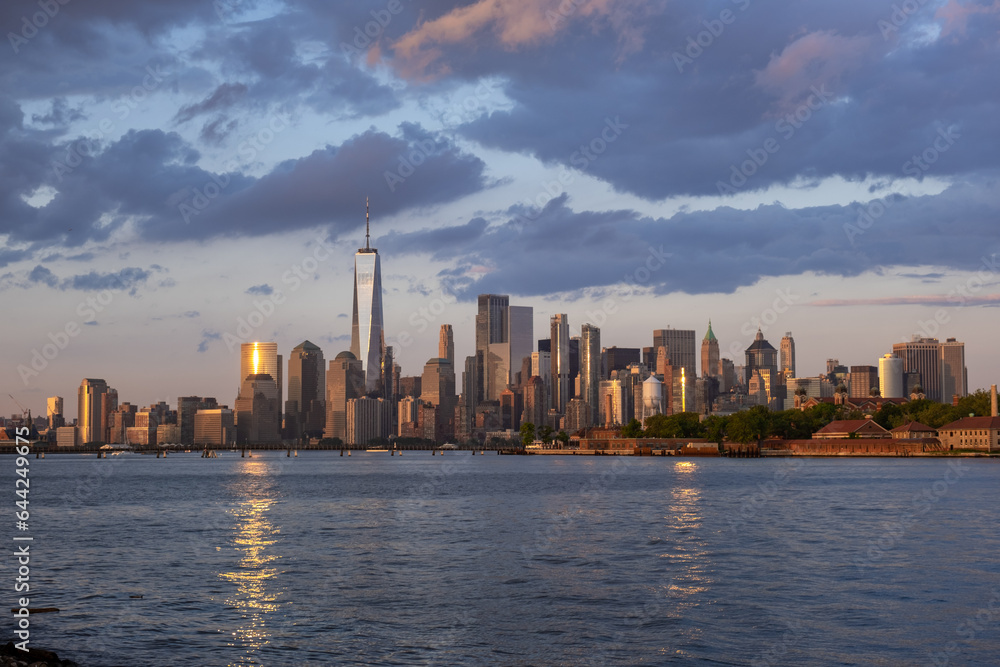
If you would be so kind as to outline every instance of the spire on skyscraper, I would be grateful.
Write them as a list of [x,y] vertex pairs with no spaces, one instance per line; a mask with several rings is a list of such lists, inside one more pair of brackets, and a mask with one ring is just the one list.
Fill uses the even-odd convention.
[[709,319],[708,330],[704,338],[704,340],[708,341],[717,340],[712,329],[711,321]]
[[369,243],[370,235],[369,202],[369,199],[366,195],[366,241],[365,250],[370,250],[370,241]]

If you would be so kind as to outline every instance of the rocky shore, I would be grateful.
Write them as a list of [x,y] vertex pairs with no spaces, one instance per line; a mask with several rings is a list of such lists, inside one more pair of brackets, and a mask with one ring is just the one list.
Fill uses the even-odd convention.
[[80,667],[77,663],[70,660],[61,660],[56,653],[41,649],[30,649],[27,653],[16,648],[13,642],[9,642],[4,646],[0,647],[0,667]]

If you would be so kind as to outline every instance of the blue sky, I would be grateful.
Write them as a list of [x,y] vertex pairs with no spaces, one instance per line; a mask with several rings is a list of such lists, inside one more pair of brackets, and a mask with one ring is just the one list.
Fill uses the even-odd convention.
[[239,362],[232,336],[277,341],[284,355],[305,338],[320,345],[329,360],[349,345],[353,251],[363,243],[364,199],[370,197],[374,244],[383,255],[387,333],[406,374],[417,374],[436,351],[439,325],[453,324],[459,358],[472,352],[475,294],[494,291],[535,309],[536,337],[544,337],[551,313],[568,312],[572,330],[595,321],[606,345],[649,346],[654,328],[694,328],[702,335],[710,317],[726,357],[743,350],[759,323],[773,344],[788,330],[796,337],[800,374],[815,376],[832,356],[847,364],[869,364],[915,332],[966,341],[971,389],[996,382],[995,307],[1000,303],[997,174],[1000,1],[840,2],[565,0],[318,2],[96,0],[66,3],[6,2],[0,10],[5,41],[0,66],[0,292],[6,314],[0,363],[7,380],[0,412],[14,412],[7,390],[38,412],[49,395],[65,396],[70,417],[81,377],[104,377],[127,400],[142,404],[193,394],[235,400]]

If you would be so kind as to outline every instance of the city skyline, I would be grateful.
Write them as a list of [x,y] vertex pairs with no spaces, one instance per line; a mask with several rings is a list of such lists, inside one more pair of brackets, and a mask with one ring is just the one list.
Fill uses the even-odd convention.
[[[378,232],[370,241],[392,262],[383,268],[385,342],[411,374],[435,354],[439,325],[453,324],[457,374],[473,346],[476,295],[500,293],[533,312],[534,330],[546,331],[553,315],[567,313],[572,338],[587,321],[599,327],[604,344],[645,348],[649,331],[668,326],[701,332],[711,318],[724,359],[751,343],[759,323],[775,348],[783,331],[795,331],[800,375],[819,373],[827,357],[868,366],[913,334],[963,340],[969,351],[968,389],[991,385],[1000,357],[989,334],[1000,301],[995,170],[991,57],[1000,11],[983,4],[938,0],[895,22],[892,1],[779,10],[738,2],[725,19],[701,3],[583,2],[568,8],[547,1],[488,11],[485,1],[387,9],[384,4],[226,3],[63,6],[37,30],[17,2],[0,8],[12,52],[0,64],[0,160],[8,178],[0,208],[0,299],[19,316],[6,331],[0,365],[17,400],[41,414],[47,396],[66,395],[85,377],[102,377],[140,405],[197,393],[232,401],[232,358],[244,342],[274,341],[284,356],[305,339],[317,343],[328,360],[351,346],[353,251],[365,244],[360,228],[361,200],[369,195]],[[18,410],[3,392],[0,413]]]

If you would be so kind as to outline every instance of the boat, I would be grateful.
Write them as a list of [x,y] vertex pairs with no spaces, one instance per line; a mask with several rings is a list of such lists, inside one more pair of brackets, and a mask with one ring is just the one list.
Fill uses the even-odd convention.
[[390,450],[387,448],[369,448],[364,451],[368,452],[387,452]]

